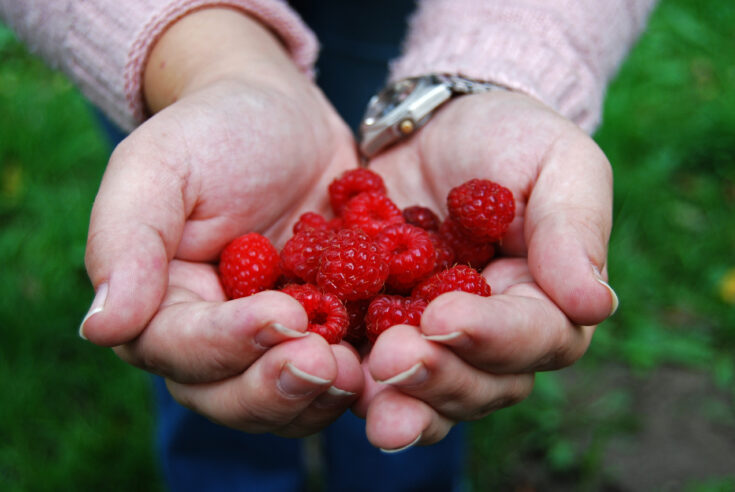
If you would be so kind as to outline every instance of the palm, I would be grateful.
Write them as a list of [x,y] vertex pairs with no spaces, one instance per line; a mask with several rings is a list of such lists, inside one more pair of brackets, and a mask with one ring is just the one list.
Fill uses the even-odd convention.
[[[212,88],[160,113],[147,123],[169,129],[173,120],[178,122],[179,133],[160,143],[166,147],[155,151],[164,156],[168,169],[174,169],[172,179],[186,178],[182,183],[183,200],[179,212],[187,218],[175,256],[185,260],[211,261],[227,242],[237,235],[250,231],[259,231],[279,244],[290,226],[304,210],[325,210],[326,202],[321,195],[311,192],[343,169],[357,164],[349,132],[318,94],[302,98],[299,104],[274,91],[257,87],[233,88],[226,85]],[[178,221],[169,225],[172,229],[181,226]]]
[[[287,94],[255,84],[227,81],[211,85],[174,103],[143,124],[118,147],[111,158],[93,210],[87,254],[88,267],[94,277],[108,271],[105,261],[116,260],[111,277],[92,278],[96,286],[104,281],[117,296],[109,298],[104,312],[88,321],[85,331],[95,343],[114,345],[119,356],[130,363],[166,377],[172,394],[181,402],[218,421],[242,429],[300,435],[318,430],[342,413],[363,386],[357,355],[347,346],[330,346],[318,336],[303,336],[308,321],[299,303],[283,293],[266,292],[226,303],[214,265],[219,251],[236,236],[252,231],[261,232],[279,246],[284,242],[295,219],[306,210],[326,211],[327,203],[323,191],[330,179],[357,162],[350,133],[312,84],[294,85]],[[327,409],[311,407],[317,397]],[[341,391],[321,395],[331,386]]]
[[[369,384],[356,409],[367,416],[368,437],[378,446],[394,448],[412,442],[419,434],[424,444],[441,439],[454,421],[478,418],[500,406],[516,402],[530,392],[534,371],[552,369],[573,363],[587,348],[593,329],[574,325],[595,325],[610,314],[610,293],[596,281],[595,270],[604,276],[611,207],[611,176],[608,162],[592,141],[572,124],[527,97],[505,92],[459,98],[441,110],[417,136],[381,155],[370,166],[384,176],[389,191],[400,207],[419,203],[446,215],[445,198],[451,188],[473,178],[488,178],[511,189],[516,200],[516,216],[499,249],[501,254],[483,272],[493,289],[493,297],[483,298],[454,293],[438,297],[425,311],[419,330],[405,326],[393,327],[379,338],[364,366],[377,381],[392,380],[391,386]],[[411,374],[417,363],[425,369],[423,381],[395,376]],[[389,424],[403,433],[390,433],[385,430]],[[389,408],[393,417],[385,420]]]

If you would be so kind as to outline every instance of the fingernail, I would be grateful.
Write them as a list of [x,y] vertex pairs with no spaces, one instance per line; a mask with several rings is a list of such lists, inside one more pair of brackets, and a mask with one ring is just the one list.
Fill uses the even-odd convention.
[[612,307],[609,316],[611,316],[617,311],[619,304],[619,300],[617,295],[610,285],[606,282],[598,275],[597,278],[598,282],[600,283],[608,289],[610,293],[612,302]]
[[343,397],[354,396],[356,393],[338,388],[334,386],[330,386],[327,391],[326,393],[333,396],[339,397]]
[[408,444],[402,447],[394,449],[390,449],[380,448],[380,451],[386,454],[395,454],[406,450],[412,447],[418,443],[421,439],[423,434],[419,434],[415,440]]
[[274,346],[284,341],[297,338],[303,338],[309,334],[305,332],[300,332],[287,327],[277,322],[274,322],[269,324],[256,333],[253,339],[254,343],[261,348],[266,349]]
[[304,397],[313,394],[322,389],[325,385],[330,384],[329,380],[317,377],[295,367],[292,363],[287,362],[282,370],[277,383],[280,389],[289,396],[294,397]]
[[356,395],[356,393],[338,388],[335,386],[331,386],[321,395],[320,395],[314,400],[313,405],[318,408],[330,408],[343,405],[347,402],[347,400]]
[[400,373],[386,380],[377,381],[384,384],[403,386],[414,386],[423,383],[428,377],[428,371],[422,362],[419,362],[407,370]]
[[468,346],[472,344],[472,339],[463,331],[459,330],[445,334],[427,335],[422,334],[422,337],[427,340],[444,344],[459,348]]
[[454,340],[464,334],[462,331],[456,331],[445,334],[435,335],[422,335],[424,339],[441,342]]
[[82,321],[79,327],[79,335],[82,339],[87,340],[87,338],[84,333],[85,323],[94,315],[102,311],[108,294],[108,283],[104,283],[99,285],[96,292],[95,297],[91,305],[89,310]]

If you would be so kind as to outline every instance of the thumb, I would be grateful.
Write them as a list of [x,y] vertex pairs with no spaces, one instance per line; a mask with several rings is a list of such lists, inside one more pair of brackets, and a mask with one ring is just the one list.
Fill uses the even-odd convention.
[[132,147],[123,142],[112,155],[93,207],[90,222],[85,260],[87,271],[96,291],[94,300],[80,327],[80,336],[102,346],[114,346],[128,342],[137,337],[158,309],[167,288],[168,276],[168,263],[178,246],[185,219],[184,202],[182,196],[182,180],[170,166],[160,165],[141,158],[142,152],[130,152],[124,149]]
[[612,220],[612,174],[609,163],[600,149],[587,136],[574,142],[560,141],[549,154],[531,194],[526,212],[526,239],[528,246],[528,260],[532,275],[539,285],[574,323],[582,325],[596,325],[610,316],[617,307],[617,296],[606,281],[607,248]]

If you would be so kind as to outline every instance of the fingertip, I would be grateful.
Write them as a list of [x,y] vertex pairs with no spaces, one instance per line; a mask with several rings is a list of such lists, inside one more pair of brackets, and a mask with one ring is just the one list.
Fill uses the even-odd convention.
[[608,318],[615,314],[619,306],[619,298],[614,290],[607,281],[603,280],[601,276],[595,272],[597,275],[597,281],[605,287],[609,292],[611,302],[610,314],[609,312]]
[[300,370],[333,384],[338,375],[338,364],[330,345],[324,338],[315,333],[309,333],[304,337],[284,342],[266,352],[262,357],[277,366],[287,364],[291,364]]
[[89,340],[85,332],[86,328],[85,326],[90,319],[95,315],[103,311],[109,289],[108,283],[102,283],[97,289],[91,305],[87,313],[80,324],[78,331],[79,336],[84,340]]
[[332,344],[330,346],[338,368],[337,375],[333,385],[337,389],[357,394],[363,392],[364,384],[363,370],[357,353],[350,347],[346,345]]
[[376,382],[392,384],[398,378],[399,383],[409,377],[419,378],[424,376],[426,363],[434,363],[437,355],[430,342],[422,338],[418,328],[410,325],[396,325],[380,335],[372,349],[368,364],[370,375]]
[[583,233],[573,233],[567,226],[556,231],[543,235],[544,241],[535,240],[529,253],[529,267],[534,279],[543,290],[559,307],[574,324],[587,326],[596,325],[607,319],[614,311],[617,303],[617,296],[602,277],[600,265],[604,265],[606,261],[606,243],[600,238],[585,237]]
[[[575,325],[592,326],[601,323],[613,314],[617,308],[619,302],[617,296],[611,287],[594,273],[594,269],[589,273],[585,274],[581,273],[576,275],[570,274],[566,280],[566,285],[555,290],[555,295],[550,293],[551,296],[561,309]],[[546,290],[544,284],[540,286]]]
[[103,282],[97,287],[94,299],[79,328],[79,335],[84,339],[96,345],[110,347],[129,342],[138,337],[161,303],[166,289],[166,265],[144,267],[137,263],[135,268],[127,267],[123,264],[121,268],[115,270],[108,281]]
[[366,419],[366,434],[369,441],[376,447],[382,450],[398,452],[406,449],[419,443],[426,428],[430,427],[431,419],[431,411],[426,405],[410,397],[393,390],[386,390],[378,394],[368,408]]
[[426,445],[435,443],[443,439],[449,432],[453,426],[454,422],[438,413],[424,402],[393,389],[389,388],[378,394],[369,406],[366,417],[366,434],[369,442],[384,452],[393,453],[403,451],[417,445]]
[[423,434],[419,434],[413,441],[401,447],[392,449],[380,448],[380,451],[386,454],[396,454],[407,450],[413,447],[421,441]]
[[292,330],[302,332],[306,331],[309,321],[308,316],[302,305],[293,297],[285,293],[273,290],[266,290],[244,298],[234,300],[234,304],[239,304],[238,312],[240,316],[264,319],[268,319]]

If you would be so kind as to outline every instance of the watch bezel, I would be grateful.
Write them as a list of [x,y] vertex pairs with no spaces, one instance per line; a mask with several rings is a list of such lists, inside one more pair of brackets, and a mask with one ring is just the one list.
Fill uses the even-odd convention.
[[[368,104],[366,115],[359,128],[360,150],[364,156],[371,157],[384,148],[410,135],[427,122],[433,111],[449,99],[453,95],[450,87],[435,75],[427,75],[399,80],[388,86],[379,93],[372,97]],[[398,104],[394,107],[384,99],[396,93],[396,87],[411,81],[414,85],[409,94]],[[380,104],[385,104],[389,109],[386,113],[372,114]],[[411,122],[410,131],[401,131],[401,123]]]

